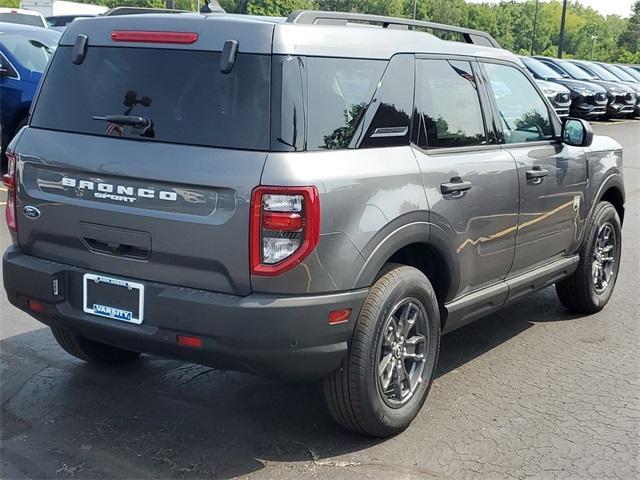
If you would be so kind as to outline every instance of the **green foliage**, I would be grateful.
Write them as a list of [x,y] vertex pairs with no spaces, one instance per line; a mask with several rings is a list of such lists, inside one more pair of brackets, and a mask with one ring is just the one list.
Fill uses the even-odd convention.
[[[562,6],[560,0],[539,1],[534,37],[534,21],[536,9],[536,0],[518,2],[504,0],[499,3],[467,3],[463,0],[416,0],[416,18],[435,22],[462,26],[487,31],[505,48],[519,54],[539,54],[553,56],[557,54]],[[605,17],[595,10],[574,0],[568,3],[564,51],[567,57],[640,64],[640,0],[635,1],[632,17],[624,19],[615,15]],[[244,13],[274,16],[288,16],[294,9],[315,9],[365,13],[412,18],[414,0],[218,0],[222,7],[229,13]],[[164,7],[170,2],[163,0],[74,0],[113,7],[117,6]],[[198,5],[198,0],[173,0],[174,8],[195,11]],[[18,7],[19,0],[0,0],[0,6]],[[200,7],[205,3],[201,0]]]
[[0,0],[0,7],[17,8],[19,7],[20,0]]

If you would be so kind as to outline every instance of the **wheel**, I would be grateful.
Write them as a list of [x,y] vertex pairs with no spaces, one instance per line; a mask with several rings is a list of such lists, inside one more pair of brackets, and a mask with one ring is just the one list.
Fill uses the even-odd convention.
[[561,303],[571,311],[582,313],[594,313],[601,310],[608,302],[612,294],[618,274],[621,251],[621,224],[617,212],[611,203],[603,201],[596,206],[592,218],[590,230],[587,234],[579,252],[580,260],[577,270],[569,277],[556,284],[556,291]]
[[349,350],[340,367],[323,381],[324,396],[330,413],[336,422],[348,429],[364,434],[379,437],[392,436],[404,430],[416,416],[425,401],[431,386],[440,346],[440,318],[437,300],[430,282],[424,274],[413,267],[390,265],[371,288],[356,323]]
[[57,327],[52,327],[51,329],[54,337],[60,346],[68,353],[82,360],[92,363],[99,364],[105,366],[114,366],[129,362],[135,359],[139,356],[139,352],[130,351],[91,340],[74,334],[65,329]]

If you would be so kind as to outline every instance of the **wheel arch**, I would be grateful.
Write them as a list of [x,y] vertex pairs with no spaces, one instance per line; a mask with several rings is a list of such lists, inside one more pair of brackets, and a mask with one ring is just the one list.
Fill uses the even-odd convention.
[[391,262],[411,266],[423,272],[429,279],[434,289],[438,301],[443,327],[446,320],[446,310],[443,304],[453,298],[458,289],[459,281],[459,270],[456,252],[452,249],[444,231],[439,227],[428,222],[413,222],[398,228],[386,236],[366,258],[365,264],[358,274],[355,287],[364,287],[372,285],[385,265]]

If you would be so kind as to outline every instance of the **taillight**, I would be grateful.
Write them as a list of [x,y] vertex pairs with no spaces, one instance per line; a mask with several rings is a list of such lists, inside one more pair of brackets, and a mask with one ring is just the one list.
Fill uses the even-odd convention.
[[320,216],[319,196],[316,187],[258,187],[252,192],[250,245],[251,261],[251,273],[255,275],[272,276],[280,274],[294,267],[313,251],[319,240]]
[[6,152],[6,156],[8,160],[8,171],[3,177],[3,183],[7,190],[7,200],[5,208],[5,216],[7,225],[10,230],[17,231],[16,205],[16,158],[14,152]]

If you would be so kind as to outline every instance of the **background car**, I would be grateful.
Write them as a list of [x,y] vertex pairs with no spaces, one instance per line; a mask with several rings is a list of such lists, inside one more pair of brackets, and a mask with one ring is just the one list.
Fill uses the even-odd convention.
[[79,15],[59,15],[46,17],[46,21],[49,27],[58,31],[63,32],[69,24],[73,21],[78,18],[88,18],[93,17],[96,15],[81,14]]
[[572,64],[576,65],[595,77],[592,81],[608,88],[615,96],[612,103],[610,98],[610,108],[616,111],[613,116],[627,116],[634,113],[637,95],[635,89],[624,83],[616,76],[606,69],[594,62],[579,60],[569,60]]
[[543,80],[535,80],[541,90],[550,102],[558,116],[562,118],[569,115],[571,102],[571,95],[569,89],[559,84]]
[[[635,95],[632,90],[625,86],[614,82],[609,82],[600,80],[593,74],[568,60],[554,59],[547,57],[536,56],[534,57],[559,73],[568,75],[572,79],[584,81],[597,85],[605,89],[608,96],[604,118],[617,117],[623,117],[632,112],[635,104]],[[628,104],[626,98],[627,94],[631,94]]]
[[561,73],[539,60],[531,57],[521,57],[521,60],[527,69],[537,81],[543,81],[565,87],[569,90],[571,103],[569,109],[570,115],[585,118],[596,118],[606,114],[607,96],[607,91],[603,88],[585,81],[573,79],[566,73]]
[[12,23],[37,27],[47,28],[47,24],[43,16],[38,12],[31,10],[12,8],[0,8],[0,22]]
[[[27,123],[29,108],[36,92],[39,81],[58,43],[61,34],[54,30],[30,26],[5,23],[0,23],[0,120],[2,133],[0,145],[2,153],[15,133]],[[6,162],[3,157],[2,164],[2,172],[6,171]]]
[[600,62],[592,62],[607,70],[618,78],[622,82],[633,89],[636,95],[636,100],[634,112],[633,114],[629,114],[630,117],[636,116],[640,116],[640,78],[636,78],[632,75],[628,73],[623,69],[616,65]]

